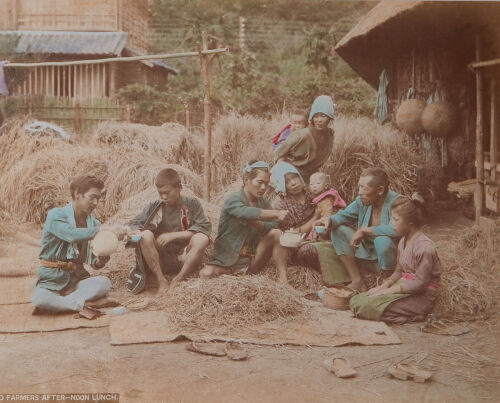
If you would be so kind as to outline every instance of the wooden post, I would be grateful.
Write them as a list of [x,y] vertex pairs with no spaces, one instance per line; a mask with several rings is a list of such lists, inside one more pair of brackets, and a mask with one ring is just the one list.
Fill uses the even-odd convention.
[[190,115],[189,106],[187,105],[185,105],[185,124],[186,128],[189,128],[190,126]]
[[[476,79],[476,133],[475,140],[476,178],[477,180],[474,199],[475,205],[475,220],[476,224],[479,224],[483,209],[485,197],[484,190],[484,164],[483,141],[483,77],[480,70],[476,69],[475,73]],[[477,34],[475,39],[476,55],[476,62],[480,61],[480,46],[479,37]]]
[[492,79],[490,85],[490,93],[491,104],[490,113],[491,117],[490,122],[490,158],[491,180],[496,181],[497,177],[497,173],[496,169],[497,165],[497,145],[496,122],[496,83],[494,79]]
[[125,115],[124,117],[126,122],[130,123],[131,121],[131,108],[130,104],[127,104],[125,108]]
[[117,67],[116,63],[110,63],[110,73],[109,92],[109,96],[113,98],[116,96],[116,71]]
[[74,106],[74,129],[75,133],[80,134],[81,134],[82,124],[82,112],[80,102],[79,100],[76,100]]
[[[205,149],[204,158],[205,172],[204,177],[205,181],[204,198],[208,201],[210,200],[211,182],[211,116],[210,93],[210,64],[211,60],[209,55],[205,55],[201,54],[200,59],[201,59],[202,75],[204,86],[204,113]],[[206,32],[202,32],[203,51],[208,49],[208,37]]]

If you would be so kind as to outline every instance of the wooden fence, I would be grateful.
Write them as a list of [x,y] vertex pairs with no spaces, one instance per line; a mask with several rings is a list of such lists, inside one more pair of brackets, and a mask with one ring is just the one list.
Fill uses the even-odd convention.
[[14,96],[2,99],[0,106],[5,116],[11,116],[18,113],[25,114],[29,114],[36,119],[54,123],[60,126],[70,133],[80,136],[84,136],[91,132],[98,122],[106,120],[130,120],[130,109],[119,104],[118,100],[110,98],[99,98],[79,100],[63,97],[30,97]]

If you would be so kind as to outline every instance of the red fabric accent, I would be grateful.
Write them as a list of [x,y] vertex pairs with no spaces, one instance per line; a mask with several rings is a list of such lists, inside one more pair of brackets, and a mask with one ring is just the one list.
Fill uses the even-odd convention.
[[273,144],[277,144],[280,139],[281,135],[286,131],[290,129],[291,129],[291,124],[288,124],[282,131],[273,138]]
[[[414,275],[413,273],[409,273],[403,272],[401,277],[407,281],[412,281],[414,277]],[[438,288],[438,286],[436,284],[430,283],[428,287],[429,288],[433,290],[437,290]]]
[[188,210],[185,206],[182,206],[181,209],[181,225],[183,230],[186,231],[188,228],[189,227],[188,218],[187,214]]
[[337,208],[345,208],[346,204],[339,194],[335,189],[330,189],[322,193],[313,199],[313,203],[316,204],[328,196],[333,196],[334,198],[334,202],[333,206]]

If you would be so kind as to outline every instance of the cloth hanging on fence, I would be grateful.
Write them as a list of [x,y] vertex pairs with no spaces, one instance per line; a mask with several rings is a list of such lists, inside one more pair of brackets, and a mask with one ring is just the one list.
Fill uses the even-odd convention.
[[447,144],[446,139],[447,138],[437,138],[437,142],[440,150],[441,158],[441,166],[444,167],[448,166]]
[[387,92],[386,92],[389,81],[387,71],[383,69],[379,79],[379,85],[374,113],[378,118],[379,122],[382,123],[387,119],[387,113],[388,109],[387,100]]
[[0,94],[5,96],[9,96],[10,94],[5,80],[4,65],[7,61],[0,61]]
[[431,135],[426,133],[422,133],[422,147],[424,155],[426,160],[430,159],[432,155],[432,137]]
[[[447,143],[445,138],[438,137],[436,140],[439,150],[441,158],[441,167],[445,167],[448,166]],[[426,158],[429,158],[431,154],[432,144],[432,138],[430,135],[424,134],[422,138],[422,144]],[[430,95],[427,101],[428,104],[431,104],[435,102],[439,102],[440,98],[440,93],[437,87],[433,94]],[[429,136],[427,141],[426,136]],[[425,143],[428,141],[428,144]]]

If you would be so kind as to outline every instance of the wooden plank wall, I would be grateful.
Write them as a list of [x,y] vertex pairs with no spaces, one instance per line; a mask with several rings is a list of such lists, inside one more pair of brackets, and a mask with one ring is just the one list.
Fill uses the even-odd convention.
[[109,95],[109,66],[106,64],[98,64],[94,65],[60,66],[50,66],[30,68],[26,73],[26,77],[22,83],[16,86],[13,92],[16,95],[41,95],[66,97],[84,99],[88,99],[105,97]]
[[14,11],[15,11],[14,2],[13,0],[0,0],[0,30],[13,30],[17,29],[17,24]]
[[118,31],[118,26],[117,9],[116,5],[118,0],[17,0],[17,18],[19,30],[65,30],[88,31]]
[[128,33],[127,45],[134,49],[147,53],[150,49],[150,44],[152,36],[151,21],[151,17],[148,6],[148,2],[135,0],[120,0],[120,29]]

